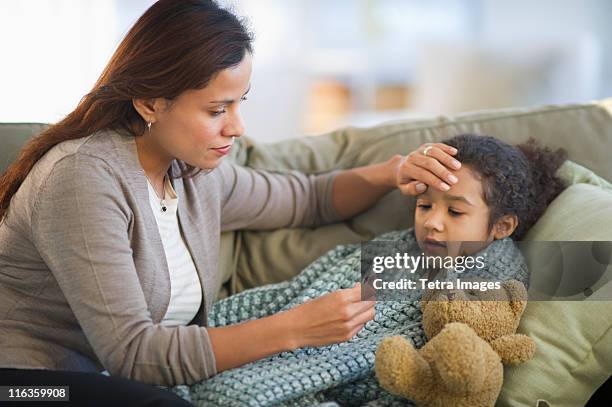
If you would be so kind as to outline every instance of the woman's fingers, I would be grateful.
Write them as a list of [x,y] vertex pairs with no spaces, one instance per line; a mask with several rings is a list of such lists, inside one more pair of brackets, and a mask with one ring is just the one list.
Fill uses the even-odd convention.
[[344,292],[345,298],[348,302],[352,302],[361,301],[361,282],[357,282],[352,288],[348,288],[343,290]]
[[346,309],[346,313],[345,316],[346,320],[354,321],[357,317],[365,313],[372,313],[376,303],[376,301],[370,300],[361,300],[361,283],[357,282],[352,288],[345,290],[345,300],[348,305],[345,305]]
[[458,169],[461,167],[461,163],[451,156],[457,153],[457,150],[453,147],[440,143],[438,143],[433,145],[431,149],[429,149],[427,157],[431,157],[434,158],[446,167],[452,169]]
[[457,149],[453,147],[443,143],[431,143],[433,144],[428,144],[436,147],[447,153],[447,154],[454,155],[457,153]]
[[361,302],[356,302],[352,304],[351,304],[347,307],[352,318],[356,315],[360,314],[374,308],[376,301],[359,301]]
[[427,189],[427,185],[419,181],[411,181],[411,182],[399,185],[398,187],[403,195],[408,195],[413,196],[418,195],[422,193]]
[[362,325],[359,325],[355,328],[353,330],[349,335],[349,339],[350,339],[356,335],[362,328],[363,330],[363,328],[365,324],[360,324]]
[[[461,163],[451,156],[458,152],[454,147],[441,143],[426,143],[405,157],[399,165],[397,180],[397,185],[401,192],[407,195],[418,195],[426,190],[427,185],[432,186],[442,191],[448,191],[452,185],[459,181],[451,171],[460,168]],[[422,184],[426,184],[424,189]],[[427,155],[423,154],[427,151]]]
[[375,308],[376,307],[372,306],[355,315],[351,318],[349,323],[351,327],[349,332],[345,339],[347,340],[351,338],[356,334],[364,327],[366,323],[374,319],[375,317]]
[[357,282],[353,287],[344,290],[345,300],[348,304],[347,308],[354,311],[354,313],[358,313],[363,311],[365,309],[372,307],[376,301],[368,300],[362,300],[361,295],[361,282]]
[[[417,157],[405,163],[404,168],[411,176],[415,180],[434,187],[442,191],[447,191],[450,189],[450,185],[442,180],[429,168],[428,169],[429,162],[423,163],[420,158]],[[428,159],[425,155],[423,158]]]
[[435,148],[429,151],[430,156],[420,155],[415,156],[413,163],[422,169],[428,171],[439,179],[437,184],[429,184],[444,190],[450,189],[443,184],[452,185],[459,181],[454,174],[435,157],[431,155],[434,150],[436,155],[436,153],[446,154]]

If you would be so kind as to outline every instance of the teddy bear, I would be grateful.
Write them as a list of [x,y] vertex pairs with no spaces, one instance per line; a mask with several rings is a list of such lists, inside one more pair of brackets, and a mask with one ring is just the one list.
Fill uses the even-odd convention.
[[530,337],[516,333],[521,316],[526,306],[527,293],[523,284],[515,279],[500,283],[500,289],[484,290],[426,290],[421,300],[423,330],[429,341],[417,351],[409,341],[401,336],[391,336],[384,339],[377,348],[375,360],[375,374],[381,386],[392,393],[408,398],[422,407],[453,406],[494,406],[503,382],[503,364],[518,364],[529,360],[535,354],[535,343]]

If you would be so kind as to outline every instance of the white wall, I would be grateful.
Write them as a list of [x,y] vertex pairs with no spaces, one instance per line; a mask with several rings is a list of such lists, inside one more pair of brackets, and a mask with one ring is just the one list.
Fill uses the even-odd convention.
[[46,122],[59,120],[74,108],[83,95],[92,87],[114,49],[117,25],[115,2],[104,0],[89,0],[76,2],[72,0],[1,0],[0,5],[0,44],[2,56],[0,67],[0,122],[37,121]]
[[[80,99],[92,87],[124,33],[155,0],[0,0],[0,48],[3,58],[0,68],[0,121],[57,121],[74,108]],[[348,18],[363,19],[363,9],[342,12],[343,8],[366,4],[370,8],[376,8],[384,0],[336,0],[332,5],[322,0],[219,0],[224,4],[233,4],[237,12],[248,17],[256,34],[254,68],[250,98],[242,107],[248,135],[262,141],[273,141],[301,135],[308,88],[314,71],[333,71],[333,60],[323,67],[316,66],[321,59],[313,58],[308,51],[311,44],[321,41],[322,24],[333,27],[338,21],[338,29],[330,34],[333,44],[349,44],[357,31],[380,32],[384,27],[384,19],[377,14],[376,21],[351,27]],[[578,95],[590,98],[602,98],[612,95],[612,14],[612,0],[466,0],[472,9],[471,25],[457,28],[467,40],[494,43],[530,44],[536,41],[588,44],[579,56],[581,62],[591,57],[599,74],[591,91]],[[339,71],[353,68],[364,94],[368,94],[368,77],[403,70],[418,39],[407,39],[397,34],[397,45],[388,39],[383,49],[372,49],[373,43],[364,45],[368,57],[349,49],[337,59]],[[584,64],[574,72],[568,71],[566,75],[577,77],[582,76]],[[332,14],[323,23],[320,12]],[[389,56],[387,51],[396,49],[398,54]],[[560,94],[559,98],[575,98],[567,94]],[[362,45],[363,39],[356,39],[356,45]],[[589,42],[594,45],[589,54]],[[423,27],[426,20],[418,20]],[[397,15],[392,19],[397,24]]]
[[[598,48],[599,66],[594,68],[599,71],[598,85],[592,94],[592,98],[604,98],[612,95],[612,23],[612,1],[606,0],[515,0],[511,1],[489,0],[481,0],[483,5],[481,20],[481,38],[488,41],[529,45],[534,43],[547,41],[561,43],[574,44],[578,41],[591,42]],[[587,58],[594,55],[586,55]]]

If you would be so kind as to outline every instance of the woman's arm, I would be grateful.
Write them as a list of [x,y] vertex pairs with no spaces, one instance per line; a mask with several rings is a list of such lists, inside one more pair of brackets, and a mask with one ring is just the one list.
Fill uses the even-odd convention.
[[386,162],[382,163],[365,166],[343,171],[337,175],[334,181],[332,192],[332,202],[338,214],[343,218],[347,218],[357,214],[369,208],[375,203],[384,195],[396,188],[395,172],[402,158],[400,155],[396,155]]
[[[346,219],[372,206],[381,197],[395,188],[399,188],[404,194],[413,195],[424,192],[427,184],[443,190],[443,180],[453,183],[457,181],[448,180],[453,159],[451,155],[456,153],[451,147],[440,143],[426,143],[406,156],[395,155],[385,162],[342,171],[338,170],[316,175],[309,175],[295,171],[280,173],[244,167],[223,161],[216,172],[222,187],[222,231],[241,229],[269,230],[284,227],[310,227]],[[423,154],[425,147],[432,147],[427,157]],[[208,191],[209,187],[202,185],[202,191]],[[199,177],[202,182],[208,181],[207,177]]]
[[223,327],[206,328],[214,351],[217,372],[241,366],[245,364],[277,353],[294,349],[293,339],[290,335],[292,324],[287,310],[270,316]]
[[[451,186],[457,182],[456,178],[452,180],[450,169],[457,169],[462,165],[451,156],[458,154],[455,148],[442,143],[425,143],[406,156],[395,155],[386,162],[352,169],[341,172],[335,177],[332,193],[332,201],[337,213],[344,218],[353,216],[371,206],[384,195],[397,187],[406,195],[417,195],[425,191],[428,186],[432,186],[442,191],[446,191]],[[423,154],[429,146],[428,155]]]

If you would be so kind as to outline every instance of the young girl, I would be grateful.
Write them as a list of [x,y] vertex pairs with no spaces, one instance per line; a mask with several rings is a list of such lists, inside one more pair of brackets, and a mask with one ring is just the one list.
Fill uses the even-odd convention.
[[[516,279],[528,285],[528,272],[522,256],[512,241],[522,239],[550,203],[564,188],[563,181],[554,174],[567,157],[563,148],[556,151],[539,147],[533,139],[515,147],[489,136],[459,135],[443,142],[458,149],[456,157],[463,165],[452,173],[459,179],[447,192],[430,188],[418,195],[413,228],[384,234],[373,240],[401,243],[410,255],[481,256],[487,259],[483,268],[472,272],[472,276],[497,281]],[[330,346],[312,347],[307,338],[296,342],[295,350],[278,354],[219,374],[190,388],[191,400],[220,405],[277,405],[284,402],[293,405],[309,405],[326,400],[336,400],[342,405],[358,405],[375,399],[382,406],[405,402],[380,389],[373,372],[374,356],[378,344],[383,337],[390,335],[405,335],[418,348],[427,340],[420,325],[421,313],[419,303],[422,290],[416,289],[399,301],[380,301],[375,304],[375,318],[363,324],[363,328],[348,341]],[[341,245],[315,261],[290,281],[250,289],[215,303],[208,318],[212,327],[233,324],[287,310],[327,293],[352,287],[361,279],[361,245]],[[186,390],[182,385],[173,389],[180,394]]]

